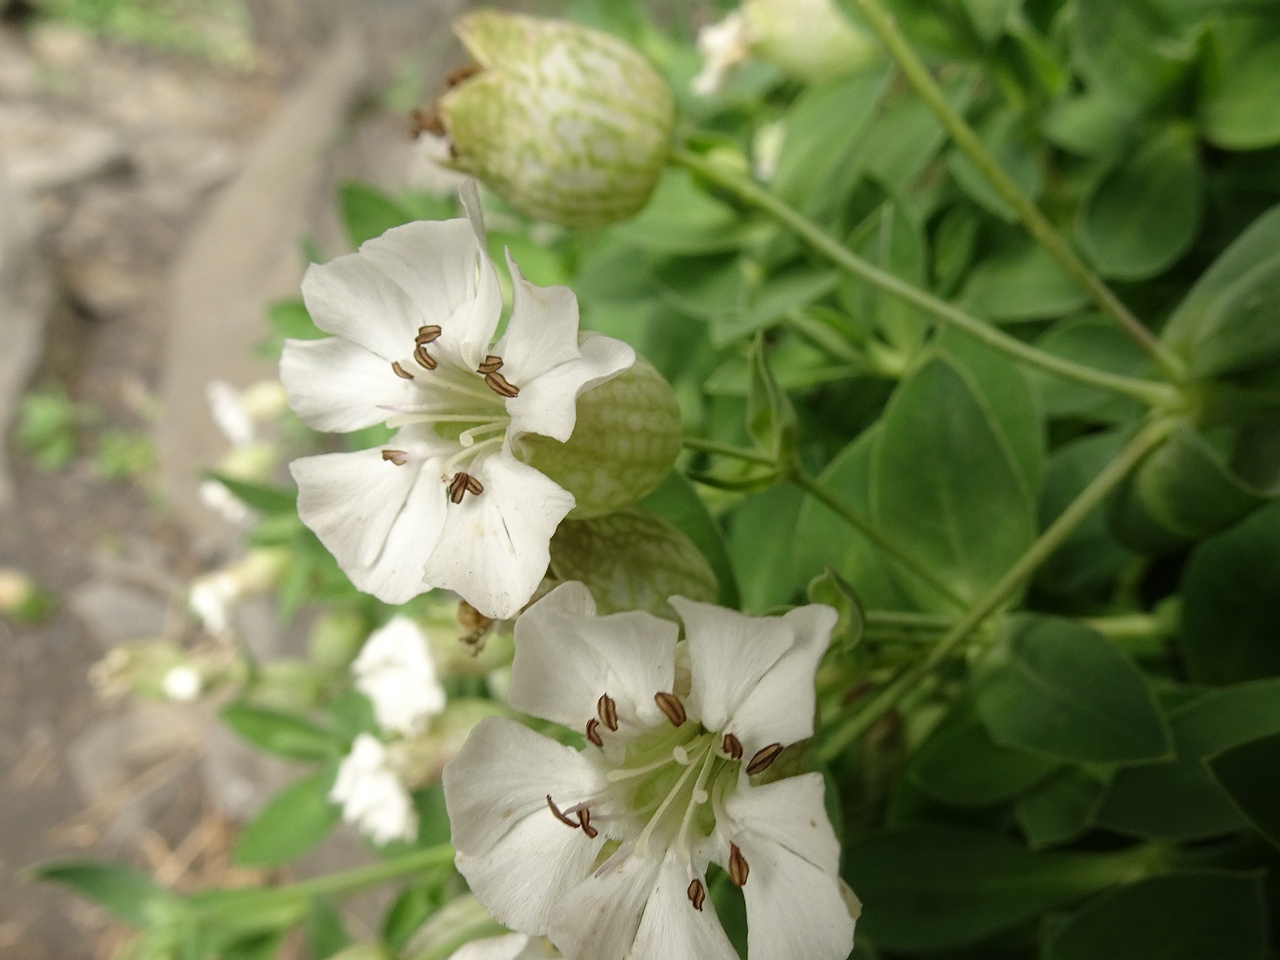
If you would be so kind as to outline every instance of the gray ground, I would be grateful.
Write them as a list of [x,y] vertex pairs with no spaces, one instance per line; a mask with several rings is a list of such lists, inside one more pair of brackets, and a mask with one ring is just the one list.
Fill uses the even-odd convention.
[[[57,613],[34,627],[0,619],[0,955],[9,960],[109,958],[127,933],[99,913],[57,890],[22,885],[15,872],[51,856],[107,856],[130,860],[181,888],[236,879],[227,857],[236,822],[289,774],[239,750],[198,708],[98,701],[87,680],[88,669],[118,642],[145,636],[195,637],[182,601],[185,580],[234,553],[234,537],[193,498],[196,472],[222,455],[222,442],[204,409],[204,383],[216,376],[244,385],[265,373],[248,350],[264,333],[261,304],[297,290],[297,239],[314,235],[329,255],[342,250],[331,202],[336,181],[354,176],[393,188],[403,182],[411,160],[402,117],[379,107],[374,95],[408,56],[426,60],[426,87],[461,55],[442,28],[458,4],[451,0],[310,3],[261,0],[250,5],[262,45],[257,69],[235,73],[196,58],[106,43],[63,25],[0,28],[0,431],[9,432],[20,395],[33,385],[60,384],[101,418],[81,430],[82,452],[63,471],[43,472],[11,442],[0,462],[0,567],[24,570],[58,598]],[[131,479],[104,479],[95,465],[94,446],[111,429],[146,434],[155,440],[158,466]],[[310,866],[319,869],[365,856],[348,836],[331,844]],[[264,648],[277,644],[268,611],[250,612],[249,631]]]

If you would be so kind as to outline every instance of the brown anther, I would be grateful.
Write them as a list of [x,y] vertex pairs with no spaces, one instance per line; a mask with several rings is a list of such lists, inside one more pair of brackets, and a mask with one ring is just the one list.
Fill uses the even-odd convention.
[[738,887],[744,886],[747,881],[749,873],[749,864],[736,844],[731,843],[731,852],[728,867],[728,871],[731,882]]
[[598,719],[593,718],[588,723],[586,727],[586,738],[593,744],[598,747],[603,747],[603,742],[599,731],[600,723]]
[[467,492],[477,495],[483,493],[484,488],[476,478],[464,472],[459,472],[450,480],[448,489],[451,502],[455,504],[461,503]]
[[402,365],[397,361],[393,361],[391,364],[393,371],[397,376],[403,379],[414,379],[412,374],[404,369]]
[[686,891],[688,899],[696,910],[701,912],[707,896],[706,891],[704,886],[699,878],[694,878],[690,883]]
[[444,136],[446,132],[443,122],[438,114],[428,112],[420,108],[416,108],[411,111],[410,118],[410,135],[415,138],[425,131],[436,136]]
[[734,761],[740,760],[743,754],[743,747],[741,743],[733,733],[728,733],[724,735],[722,746],[723,751]]
[[419,345],[414,348],[413,356],[416,362],[427,370],[432,370],[436,369],[438,365],[438,361],[428,353],[423,345]]
[[578,813],[579,822],[582,830],[589,838],[593,839],[598,836],[599,831],[590,825],[590,816],[589,809],[583,808]]
[[506,398],[513,398],[519,395],[519,388],[508,381],[501,373],[495,372],[485,373],[484,379],[487,385],[498,394]]
[[550,794],[546,795],[546,801],[552,813],[559,821],[573,829],[579,828],[581,824],[567,816],[562,812],[554,802]]
[[687,715],[684,706],[678,697],[671,693],[659,692],[654,695],[654,699],[659,708],[675,727],[679,727],[686,721]]
[[777,758],[784,748],[781,743],[774,743],[760,749],[754,754],[747,766],[747,774],[754,775],[764,772]]
[[419,328],[418,332],[415,338],[415,345],[426,345],[431,343],[440,338],[442,334],[442,328],[438,325],[427,325]]
[[388,461],[397,466],[403,466],[408,460],[408,455],[406,451],[391,449],[382,449],[381,456],[383,461]]
[[616,732],[619,728],[616,703],[607,693],[601,695],[597,703],[597,712],[600,719],[610,731]]
[[481,66],[477,64],[469,64],[451,71],[446,75],[445,82],[449,88],[453,88],[481,71]]
[[495,373],[501,369],[504,363],[501,357],[494,355],[487,355],[484,361],[477,367],[477,372],[485,375]]

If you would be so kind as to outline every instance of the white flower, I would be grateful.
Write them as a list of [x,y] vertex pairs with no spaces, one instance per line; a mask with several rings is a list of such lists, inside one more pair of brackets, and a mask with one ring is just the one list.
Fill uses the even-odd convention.
[[748,951],[753,960],[842,960],[851,950],[854,924],[837,879],[838,843],[823,808],[823,780],[816,772],[759,785],[752,782],[789,745],[813,735],[815,671],[835,621],[834,610],[815,604],[778,617],[756,618],[678,597],[669,600],[683,619],[687,643],[678,645],[678,626],[639,611],[598,617],[586,587],[570,582],[556,589],[518,619],[510,700],[514,708],[585,733],[588,743],[581,754],[504,717],[483,720],[443,776],[458,868],[479,900],[503,926],[531,935],[544,935],[573,960],[655,960],[676,957],[727,960],[737,957],[707,897],[706,865],[717,862],[743,891],[748,917]]
[[223,636],[230,632],[231,612],[242,592],[238,579],[229,570],[220,570],[199,577],[192,581],[188,594],[188,606],[196,614],[206,632],[214,636]]
[[398,615],[371,634],[352,665],[356,688],[370,699],[378,722],[383,729],[408,736],[420,730],[428,717],[441,713],[445,704],[445,691],[438,681],[425,634],[413,620]]
[[697,49],[704,62],[702,69],[692,80],[690,86],[692,92],[701,96],[709,96],[719,91],[729,71],[747,58],[750,52],[753,36],[744,13],[739,9],[730,13],[721,21],[701,27],[698,31],[696,39]]
[[418,827],[417,814],[408,792],[390,763],[385,746],[376,738],[364,732],[356,737],[350,752],[341,762],[328,799],[343,806],[342,818],[381,845],[395,839],[411,841],[416,837]]
[[489,617],[513,617],[530,597],[548,567],[550,535],[574,505],[574,496],[518,458],[521,436],[536,432],[564,443],[575,429],[577,396],[630,367],[636,355],[629,346],[605,336],[586,336],[579,345],[577,303],[567,287],[539,288],[525,281],[508,255],[514,290],[513,310],[503,336],[492,345],[502,306],[497,274],[486,252],[475,184],[470,181],[460,190],[468,218],[406,224],[362,245],[360,251],[308,269],[301,290],[314,322],[334,338],[286,342],[280,372],[294,411],[315,430],[348,432],[383,422],[399,431],[383,448],[302,458],[290,468],[299,486],[298,510],[358,588],[396,605],[435,586],[454,590]]
[[161,684],[164,695],[171,701],[185,703],[194,702],[199,696],[203,688],[203,680],[201,674],[191,666],[181,665],[170,669],[164,674]]

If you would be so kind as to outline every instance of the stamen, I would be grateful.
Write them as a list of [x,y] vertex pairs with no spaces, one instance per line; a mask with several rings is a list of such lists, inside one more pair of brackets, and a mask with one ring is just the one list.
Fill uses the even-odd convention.
[[747,774],[754,775],[764,772],[777,758],[784,748],[781,743],[773,743],[761,749],[755,753],[747,766]]
[[437,325],[427,325],[419,328],[418,332],[415,338],[415,345],[421,346],[432,343],[440,337],[442,333],[442,328]]
[[505,436],[498,436],[476,443],[472,446],[462,448],[447,460],[441,468],[441,480],[448,483],[453,476],[454,469],[465,461],[474,462],[481,451],[500,446],[505,442]]
[[483,493],[484,488],[476,478],[464,472],[456,473],[449,483],[449,494],[451,502],[455,504],[460,504],[467,492],[477,495]]
[[382,449],[381,456],[383,461],[388,461],[397,466],[402,466],[407,463],[409,456],[407,452],[401,450],[389,449]]
[[597,712],[600,719],[610,731],[616,732],[619,728],[616,702],[606,693],[601,695],[597,703]]
[[577,812],[581,828],[588,837],[594,840],[598,835],[599,831],[590,825],[590,813],[589,809],[584,808]]
[[731,852],[728,867],[728,871],[731,882],[738,887],[744,886],[747,881],[749,872],[749,864],[736,844],[730,843]]
[[586,724],[586,736],[589,741],[596,746],[602,748],[603,742],[599,730],[600,723],[597,719],[593,718]]
[[735,735],[731,733],[724,734],[722,746],[723,752],[735,761],[739,761],[743,754],[743,747],[741,743]]
[[687,889],[687,896],[696,911],[701,912],[707,896],[706,891],[704,886],[699,878],[694,878],[690,883]]
[[506,398],[513,398],[519,395],[519,388],[508,382],[502,374],[497,372],[490,372],[485,374],[484,378],[487,385],[496,393]]
[[478,373],[486,375],[496,373],[503,367],[504,363],[501,357],[494,355],[487,355],[484,361],[477,368]]
[[504,418],[465,430],[460,433],[458,439],[463,448],[472,447],[476,442],[476,437],[483,434],[506,430],[510,422]]
[[546,797],[546,801],[553,815],[561,822],[573,829],[578,829],[582,824],[578,823],[567,816],[559,809],[552,799],[552,797],[549,793]]
[[428,370],[435,370],[438,366],[438,361],[428,353],[424,346],[420,344],[415,347],[413,354],[415,360],[423,367]]
[[679,727],[687,720],[687,713],[680,699],[672,693],[660,692],[654,695],[654,699],[659,708],[674,726]]
[[412,380],[414,379],[413,375],[404,369],[398,361],[393,361],[391,364],[393,371],[399,378]]

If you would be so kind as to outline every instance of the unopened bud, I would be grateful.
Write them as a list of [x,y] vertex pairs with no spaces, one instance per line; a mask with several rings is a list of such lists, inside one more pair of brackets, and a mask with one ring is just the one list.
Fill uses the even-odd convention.
[[674,118],[674,100],[663,79],[640,53],[607,34],[569,22],[484,10],[459,18],[453,29],[480,66],[438,101],[438,121],[448,142],[452,166],[482,180],[514,207],[534,217],[570,227],[599,227],[630,217],[645,205],[667,160]]

